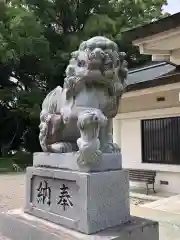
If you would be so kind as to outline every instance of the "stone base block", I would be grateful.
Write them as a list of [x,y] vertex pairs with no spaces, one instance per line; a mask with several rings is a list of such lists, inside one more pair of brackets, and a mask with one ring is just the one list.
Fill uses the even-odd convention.
[[99,240],[159,240],[158,223],[143,219],[142,218],[132,217],[128,223],[120,225],[115,228],[111,228],[107,230],[102,231],[92,235],[88,235],[74,231],[58,225],[49,222],[36,217],[25,214],[20,210],[14,210],[7,213],[0,214],[0,239],[9,240],[45,240]]
[[47,220],[87,234],[95,233],[101,230],[120,225],[130,220],[129,197],[129,188],[128,173],[124,170],[102,172],[86,173],[56,169],[31,167],[27,169],[26,198],[25,212]]
[[77,163],[78,156],[76,152],[72,153],[73,152],[67,153],[63,153],[61,154],[57,153],[37,152],[35,152],[33,158],[33,166],[36,167],[46,167],[62,169],[74,171],[91,172],[107,171],[112,170],[118,170],[122,169],[122,161],[121,154],[119,153],[103,153],[102,155],[102,159],[100,162],[89,165],[79,167]]

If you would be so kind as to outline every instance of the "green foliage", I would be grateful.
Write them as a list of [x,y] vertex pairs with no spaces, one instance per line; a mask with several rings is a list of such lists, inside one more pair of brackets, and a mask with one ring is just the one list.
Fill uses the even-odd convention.
[[110,37],[116,34],[117,34],[116,23],[116,22],[107,15],[105,14],[98,14],[90,16],[86,23],[86,24],[83,31],[86,34],[84,35],[91,37],[89,36],[100,35],[105,35]]
[[15,163],[23,169],[24,169],[28,166],[32,166],[33,162],[33,155],[22,151],[17,151],[12,157],[13,162]]
[[11,158],[0,158],[0,174],[3,173],[5,173],[14,172],[13,165],[14,162],[13,161]]
[[[30,154],[22,152],[18,151],[20,152],[18,152],[12,156],[7,157],[3,158],[0,158],[0,173],[11,173],[16,171],[17,170],[22,171],[26,169],[26,167],[31,166],[32,166],[33,160],[33,158],[32,154]],[[14,164],[17,165],[18,168],[21,168],[19,169],[15,169]]]
[[69,54],[77,48],[81,41],[86,39],[95,35],[104,35],[116,41],[119,46],[120,51],[127,51],[127,59],[129,63],[129,67],[135,67],[146,62],[150,58],[147,56],[141,56],[136,48],[122,39],[120,32],[123,30],[138,26],[163,17],[161,6],[167,2],[164,0],[78,0],[67,0],[63,1],[59,0],[10,0],[5,2],[0,1],[0,112],[1,116],[0,123],[0,155],[7,156],[14,150],[19,152],[23,148],[28,152],[40,151],[38,139],[38,130],[40,106],[45,94],[57,85],[63,85],[64,71],[69,59]]
[[116,1],[117,0],[112,0],[112,3],[115,9],[115,13],[114,18],[116,18],[117,24],[119,25],[121,29],[124,28],[131,28],[148,23],[152,21],[157,20],[164,16],[164,14],[162,14],[162,6],[167,3],[167,1],[161,0],[150,0],[152,1],[144,0],[125,0],[127,1],[122,0]]

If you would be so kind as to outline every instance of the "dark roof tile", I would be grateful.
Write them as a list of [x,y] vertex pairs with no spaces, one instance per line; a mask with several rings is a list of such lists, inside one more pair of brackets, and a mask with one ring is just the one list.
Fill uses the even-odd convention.
[[142,82],[152,81],[153,80],[161,77],[176,70],[176,66],[173,65],[169,63],[165,62],[153,63],[153,62],[147,66],[132,70],[129,71],[127,80],[127,84],[129,85],[136,84]]

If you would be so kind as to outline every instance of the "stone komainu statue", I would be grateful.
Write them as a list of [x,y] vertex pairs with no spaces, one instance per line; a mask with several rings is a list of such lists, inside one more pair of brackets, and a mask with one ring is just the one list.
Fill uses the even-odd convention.
[[39,137],[41,146],[44,152],[50,152],[59,153],[76,152],[79,156],[79,163],[85,163],[95,161],[100,157],[102,153],[116,153],[120,151],[117,145],[113,143],[112,134],[112,120],[118,112],[120,98],[125,88],[125,82],[127,75],[127,65],[123,53],[119,53],[117,45],[112,41],[104,37],[94,37],[81,43],[78,51],[72,53],[72,56],[66,70],[66,76],[63,88],[58,86],[47,95],[42,105],[42,110],[40,116],[40,133]]

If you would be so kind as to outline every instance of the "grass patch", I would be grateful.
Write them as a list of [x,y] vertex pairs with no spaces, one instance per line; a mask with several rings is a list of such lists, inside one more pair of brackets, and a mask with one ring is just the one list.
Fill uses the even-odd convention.
[[32,154],[17,153],[19,154],[15,154],[17,155],[1,158],[0,159],[0,173],[8,173],[19,172],[24,172],[26,168],[27,167],[32,165],[32,158],[33,158]]
[[12,159],[8,158],[0,158],[0,173],[13,172],[14,172],[14,170],[13,163],[14,163]]

